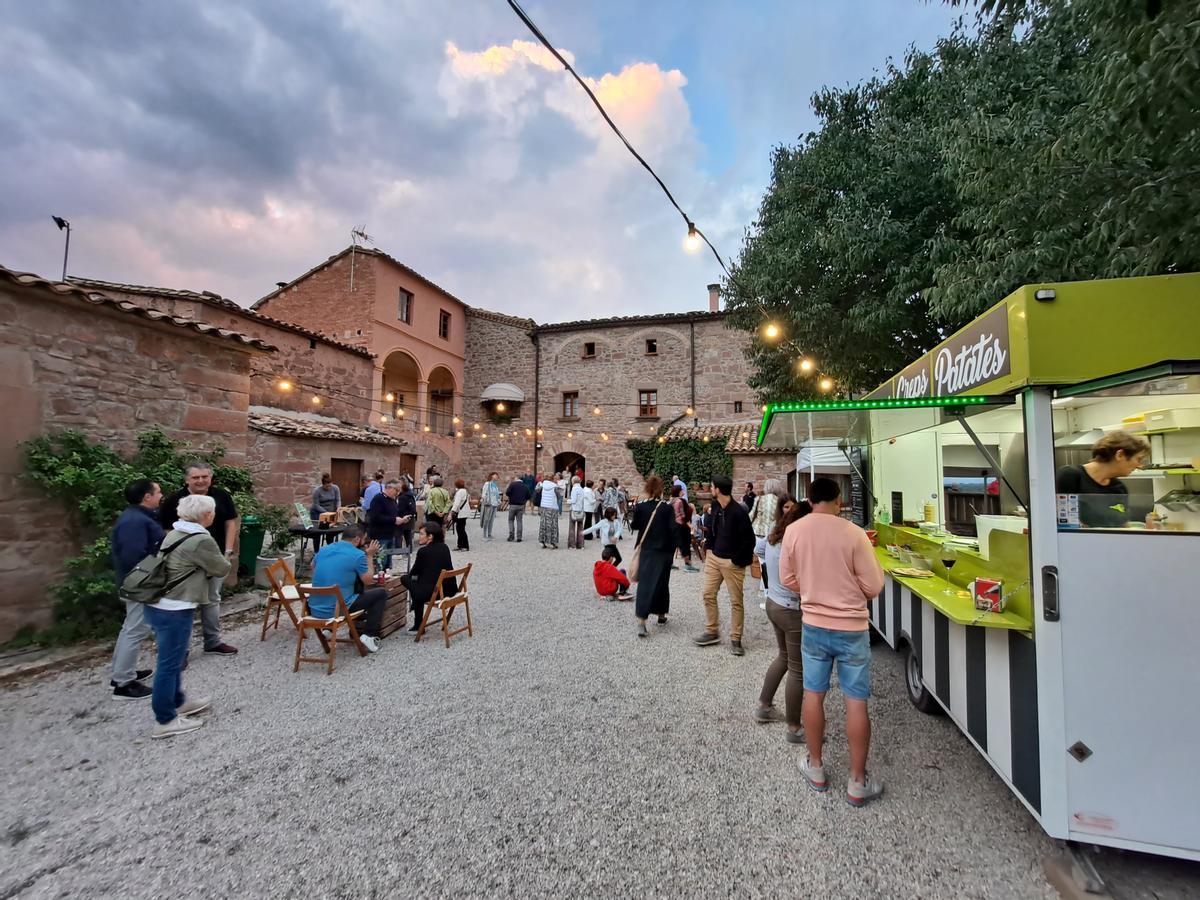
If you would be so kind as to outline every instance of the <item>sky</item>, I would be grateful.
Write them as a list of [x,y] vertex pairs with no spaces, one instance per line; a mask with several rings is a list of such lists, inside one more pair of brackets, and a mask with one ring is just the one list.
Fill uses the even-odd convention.
[[[364,227],[380,248],[471,305],[550,322],[589,317],[703,309],[721,270],[711,255],[684,253],[686,226],[648,175],[609,130],[576,84],[501,0],[217,0],[197,4],[44,0],[7,6],[0,50],[0,265],[60,277],[64,237],[49,217],[59,215],[72,222],[69,275],[218,293],[247,305],[349,245],[351,228]],[[961,12],[932,0],[525,0],[523,8],[588,81],[618,124],[726,259],[734,259],[769,181],[771,151],[816,127],[808,98],[821,87],[857,84],[914,46],[928,49]]]

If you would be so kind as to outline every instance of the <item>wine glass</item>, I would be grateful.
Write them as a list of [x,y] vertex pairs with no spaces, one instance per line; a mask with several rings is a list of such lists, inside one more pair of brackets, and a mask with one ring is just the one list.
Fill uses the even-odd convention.
[[[950,582],[950,571],[957,562],[957,553],[954,547],[944,543],[941,549],[940,556],[940,560],[946,571],[946,581]],[[942,592],[947,596],[957,596],[957,592],[951,582],[947,589]]]

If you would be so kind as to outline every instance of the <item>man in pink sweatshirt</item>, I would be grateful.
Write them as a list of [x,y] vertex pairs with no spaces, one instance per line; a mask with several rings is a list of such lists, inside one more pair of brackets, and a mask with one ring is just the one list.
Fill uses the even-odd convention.
[[811,788],[821,793],[828,789],[822,755],[825,724],[824,703],[833,665],[837,665],[840,685],[846,700],[850,769],[846,798],[852,806],[862,806],[883,794],[883,783],[869,776],[866,769],[871,729],[867,706],[870,684],[870,649],[867,602],[883,590],[885,574],[863,529],[840,517],[841,504],[840,487],[829,478],[815,478],[808,494],[814,512],[789,526],[783,538],[779,569],[782,585],[800,595],[803,620],[802,654],[804,691],[802,714],[808,754],[800,770]]

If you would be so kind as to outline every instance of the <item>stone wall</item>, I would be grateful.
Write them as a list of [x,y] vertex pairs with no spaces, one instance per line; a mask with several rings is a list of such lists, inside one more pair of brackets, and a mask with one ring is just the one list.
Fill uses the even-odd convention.
[[[256,316],[186,297],[156,296],[105,289],[104,293],[183,318],[201,321],[256,337],[278,348],[276,353],[259,355],[253,360],[250,393],[250,405],[314,412],[335,417],[354,424],[372,424],[371,392],[374,364],[371,358],[286,330]],[[280,391],[276,385],[285,380],[295,386],[290,392]],[[320,398],[319,405],[312,402],[313,396]]]
[[[676,315],[630,321],[584,322],[569,327],[549,326],[536,331],[541,350],[538,423],[544,432],[536,464],[537,471],[551,471],[556,455],[576,452],[585,458],[587,475],[593,479],[617,477],[627,484],[641,484],[625,441],[634,436],[647,439],[675,420],[705,424],[752,417],[757,401],[747,382],[751,369],[742,351],[748,336],[724,328],[724,317],[699,314],[690,321]],[[468,317],[468,384],[485,386],[493,381],[512,381],[532,396],[532,344],[525,359],[511,349],[506,355],[489,349],[494,346],[519,347],[512,338],[519,327],[494,321],[490,313]],[[533,465],[533,441],[523,430],[534,427],[532,410],[527,402],[521,418],[508,425],[502,441],[494,428],[486,440],[469,430],[463,440],[463,467],[472,483],[479,482],[490,468],[515,473]],[[657,390],[657,416],[639,416],[638,395],[641,390]],[[579,393],[579,416],[563,417],[563,393]],[[646,341],[656,341],[656,353],[648,355]],[[695,385],[692,389],[693,329],[694,333]],[[585,344],[594,344],[594,355],[585,356]],[[694,403],[692,417],[685,410]]]
[[740,497],[744,492],[746,482],[753,482],[756,492],[761,492],[764,482],[770,478],[778,478],[787,486],[789,473],[795,470],[795,454],[734,454],[733,478],[736,496]]
[[[252,429],[249,433],[249,468],[254,477],[256,495],[265,502],[289,506],[299,500],[309,505],[313,488],[318,484],[321,473],[332,470],[331,460],[336,459],[361,460],[363,474],[370,475],[381,467],[389,477],[395,477],[399,471],[401,454],[410,448],[344,441],[320,440],[271,434]],[[357,497],[343,497],[343,505],[357,504]]]
[[176,326],[160,324],[40,288],[0,285],[0,403],[5,411],[6,429],[0,444],[0,578],[6,587],[0,599],[0,642],[9,639],[22,623],[48,624],[52,612],[45,585],[61,573],[61,560],[77,552],[78,538],[65,529],[66,511],[47,500],[43,493],[20,479],[24,461],[20,443],[47,432],[76,429],[124,454],[136,449],[136,433],[154,425],[199,447],[224,445],[229,462],[242,465],[246,460],[251,351],[231,340],[206,337]]
[[365,347],[370,346],[375,294],[375,268],[372,255],[357,252],[354,256],[354,290],[350,292],[350,273],[352,262],[350,254],[336,257],[297,280],[294,284],[267,298],[256,308],[257,312],[319,332],[353,345]]
[[[466,478],[473,495],[477,494],[488,472],[494,470],[500,473],[503,482],[532,468],[535,436],[526,434],[526,429],[534,430],[534,371],[535,349],[531,334],[535,324],[529,320],[478,310],[468,310],[463,414],[463,438],[460,442],[461,454],[453,475]],[[512,383],[523,391],[527,399],[518,416],[503,429],[488,420],[486,409],[479,399],[487,386],[499,382]],[[482,426],[477,432],[472,426],[477,423]]]

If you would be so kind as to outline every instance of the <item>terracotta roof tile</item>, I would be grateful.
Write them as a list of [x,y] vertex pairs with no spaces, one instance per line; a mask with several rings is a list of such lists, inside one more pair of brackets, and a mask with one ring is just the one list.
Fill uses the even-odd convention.
[[103,306],[142,318],[191,330],[207,336],[231,340],[260,351],[274,351],[278,348],[258,338],[235,331],[221,328],[207,323],[174,316],[101,293],[87,290],[69,283],[54,282],[31,273],[20,273],[0,265],[0,279],[19,286],[44,289],[62,297],[80,300],[96,306]]
[[70,276],[67,281],[79,287],[153,297],[189,300],[239,314],[249,319],[305,337],[369,359],[374,359],[375,355],[365,348],[345,343],[315,331],[273,317],[243,306],[234,301],[209,291],[196,292],[187,290],[121,283]]
[[755,421],[745,423],[717,424],[698,426],[674,426],[668,429],[664,435],[668,442],[692,440],[703,440],[707,437],[711,441],[719,440],[725,443],[726,453],[760,453],[767,454],[796,453],[795,448],[776,448],[764,449],[759,447],[756,442],[759,424]]
[[723,320],[728,314],[724,311],[713,312],[707,311],[666,313],[578,320],[540,325],[536,330],[541,333],[587,329],[609,326],[614,327],[648,324],[665,324]]
[[406,442],[369,426],[362,426],[341,422],[330,422],[296,418],[252,411],[248,415],[249,427],[262,432],[284,436],[357,442],[391,446],[404,446]]

